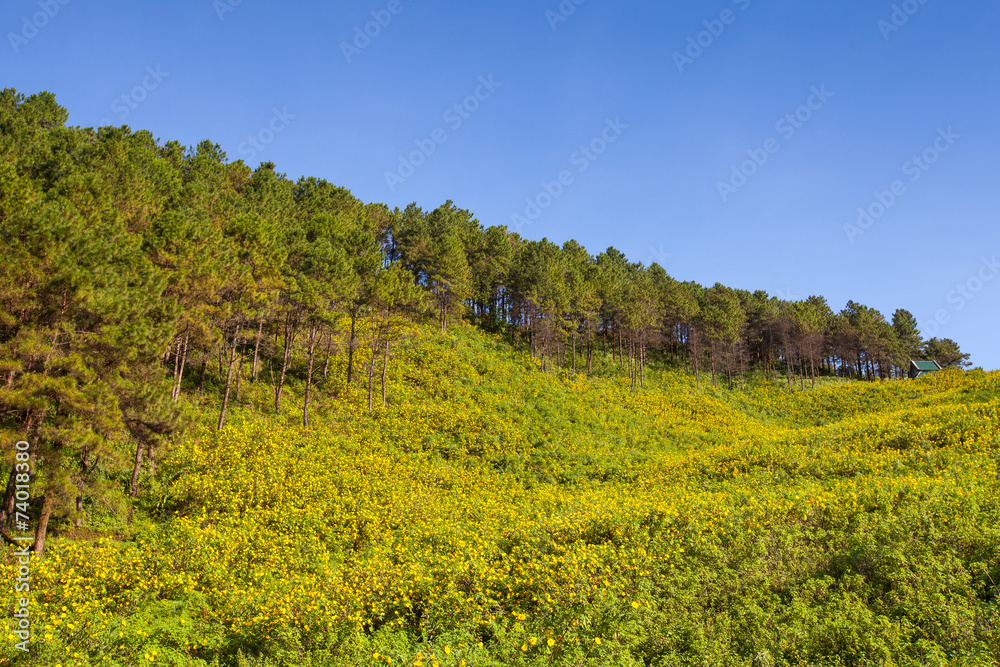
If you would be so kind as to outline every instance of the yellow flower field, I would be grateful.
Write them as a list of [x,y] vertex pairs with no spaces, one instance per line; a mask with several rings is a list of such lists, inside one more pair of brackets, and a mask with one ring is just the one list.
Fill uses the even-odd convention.
[[53,538],[45,559],[33,563],[33,653],[26,659],[4,642],[0,663],[48,665],[735,665],[819,664],[863,665],[996,664],[1000,661],[1000,373],[947,373],[917,381],[841,385],[792,393],[763,381],[744,391],[696,390],[692,378],[675,371],[650,371],[645,391],[632,393],[624,379],[547,372],[484,335],[464,331],[445,337],[420,330],[390,381],[390,405],[368,417],[358,393],[326,399],[314,429],[295,427],[293,412],[278,417],[248,406],[219,433],[205,430],[178,443],[143,490],[143,508],[129,533],[88,540]]

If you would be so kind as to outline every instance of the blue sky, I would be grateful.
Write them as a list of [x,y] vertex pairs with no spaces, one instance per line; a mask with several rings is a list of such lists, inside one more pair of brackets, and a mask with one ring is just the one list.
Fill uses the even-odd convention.
[[0,11],[2,85],[26,92],[53,91],[75,125],[124,124],[190,145],[207,138],[219,143],[232,160],[272,161],[289,176],[314,175],[348,188],[362,200],[432,208],[451,198],[487,225],[507,224],[529,238],[577,239],[595,254],[613,245],[638,262],[658,261],[676,278],[766,291],[787,298],[824,294],[837,310],[851,298],[891,315],[898,306],[915,313],[926,334],[954,338],[984,368],[1000,368],[1000,266],[1000,167],[1000,66],[1000,1],[945,2],[940,0],[809,2],[793,0],[720,0],[672,3],[554,0],[475,3],[393,0],[346,3],[183,0],[167,3],[7,0]]

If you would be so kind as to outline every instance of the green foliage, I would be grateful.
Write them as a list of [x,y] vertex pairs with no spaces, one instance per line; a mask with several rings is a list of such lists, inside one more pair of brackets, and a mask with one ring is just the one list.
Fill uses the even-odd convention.
[[[35,650],[26,656],[5,644],[0,661],[34,665],[614,665],[991,664],[999,652],[998,375],[959,372],[969,361],[953,340],[922,340],[910,313],[898,309],[890,324],[880,312],[853,301],[836,314],[821,296],[789,303],[758,292],[676,281],[661,267],[633,263],[613,247],[593,257],[577,242],[528,241],[502,227],[487,227],[450,201],[432,211],[361,203],[346,190],[313,177],[291,181],[267,162],[252,170],[207,140],[190,149],[129,128],[67,128],[67,112],[47,93],[26,97],[8,88],[0,93],[0,238],[8,269],[0,274],[0,429],[7,480],[0,517],[4,537],[13,525],[16,474],[13,444],[23,438],[31,444],[31,502],[22,506],[36,521],[31,599]],[[894,382],[917,353],[954,368],[918,382]],[[17,562],[7,550],[0,569],[9,581]],[[50,516],[54,535],[44,551]]]
[[457,665],[650,664],[799,665],[989,665],[1000,646],[1000,530],[1000,499],[996,492],[1000,413],[1000,376],[945,372],[924,382],[849,383],[792,393],[762,377],[747,390],[695,389],[693,378],[672,370],[651,370],[644,392],[632,392],[628,380],[541,371],[538,361],[511,351],[502,340],[459,326],[442,334],[432,325],[407,331],[410,341],[389,378],[392,402],[368,416],[357,391],[318,407],[310,431],[281,416],[261,417],[268,394],[251,392],[221,433],[205,432],[179,440],[144,485],[134,528],[118,542],[57,538],[37,567],[36,620],[51,639],[40,642],[34,665],[79,655],[79,664],[286,665]]

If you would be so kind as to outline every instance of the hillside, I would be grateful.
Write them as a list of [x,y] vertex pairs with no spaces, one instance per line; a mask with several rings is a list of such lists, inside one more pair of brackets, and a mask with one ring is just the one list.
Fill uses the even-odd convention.
[[[215,391],[181,398],[193,429],[164,448],[153,473],[144,470],[135,502],[121,495],[128,481],[111,465],[87,527],[54,529],[43,558],[32,563],[36,641],[29,661],[4,643],[0,661],[36,665],[742,665],[987,665],[1000,663],[1000,411],[1000,373],[951,371],[916,381],[839,383],[790,393],[780,384],[756,378],[745,390],[696,386],[693,376],[654,362],[645,372],[645,389],[635,390],[609,358],[597,358],[592,376],[551,367],[470,326],[409,326],[387,373],[386,407],[377,391],[371,416],[363,383],[344,384],[346,355],[333,355],[328,380],[320,381],[310,429],[301,427],[302,382],[295,367],[280,414],[274,414],[271,384],[247,382],[222,431],[213,430],[219,407]],[[125,439],[117,445],[120,458],[134,454]],[[15,561],[6,558],[4,578],[13,579]]]

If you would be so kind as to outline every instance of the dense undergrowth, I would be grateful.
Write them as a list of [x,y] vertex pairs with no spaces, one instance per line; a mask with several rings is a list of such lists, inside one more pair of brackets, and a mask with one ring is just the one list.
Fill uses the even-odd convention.
[[[839,384],[792,392],[762,378],[740,392],[695,385],[694,378],[675,370],[652,368],[638,393],[602,359],[594,377],[561,370],[541,372],[534,360],[471,328],[457,327],[445,335],[420,327],[391,369],[387,404],[369,417],[363,388],[343,386],[343,359],[334,359],[309,431],[299,425],[297,384],[290,385],[280,416],[269,410],[270,386],[250,384],[222,432],[199,427],[165,451],[134,502],[113,493],[93,501],[87,529],[62,529],[50,541],[45,558],[32,563],[34,644],[28,658],[4,642],[0,662],[51,666],[88,665],[989,665],[1000,665],[1000,374],[948,372],[916,381]],[[208,423],[216,405],[189,405],[193,418]],[[3,578],[9,581],[15,563],[6,558]]]

